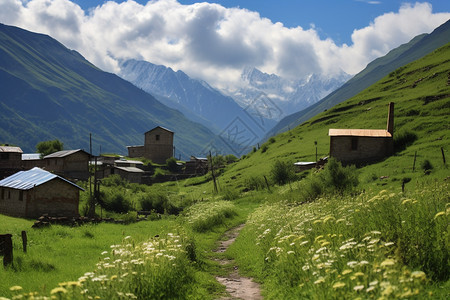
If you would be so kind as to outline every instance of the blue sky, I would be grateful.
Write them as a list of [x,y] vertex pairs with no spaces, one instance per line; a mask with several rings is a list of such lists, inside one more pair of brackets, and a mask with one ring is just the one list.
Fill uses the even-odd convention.
[[[382,0],[378,1],[362,0],[251,0],[195,1],[189,0],[179,0],[178,2],[185,5],[201,2],[217,3],[227,8],[238,7],[257,12],[263,17],[267,18],[274,22],[281,22],[287,27],[295,27],[300,26],[304,29],[308,29],[314,25],[321,38],[331,38],[339,45],[345,43],[350,44],[353,30],[368,26],[373,19],[385,13],[398,11],[401,5],[406,2],[414,3],[416,1],[394,0]],[[450,0],[433,0],[428,2],[432,4],[434,12],[450,12]],[[84,9],[88,9],[106,1],[77,0],[72,2],[79,4]],[[139,3],[144,4],[149,0],[134,0]],[[117,2],[124,2],[124,0],[113,0]]]
[[195,78],[204,80],[216,87],[224,89],[240,88],[242,70],[254,66],[263,72],[294,80],[303,79],[312,74],[337,76],[343,72],[353,75],[362,70],[367,64],[420,34],[431,32],[450,18],[450,1],[440,0],[436,1],[356,0],[222,0],[212,3],[187,0],[120,1],[64,0],[0,0],[0,23],[17,26],[35,32],[48,34],[69,48],[78,51],[88,60],[103,70],[116,73],[120,72],[120,61],[128,59],[142,60],[180,70]]

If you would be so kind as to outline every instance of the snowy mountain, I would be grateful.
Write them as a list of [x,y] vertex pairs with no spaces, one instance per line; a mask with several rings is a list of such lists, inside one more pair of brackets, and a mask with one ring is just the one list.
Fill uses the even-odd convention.
[[294,112],[302,110],[318,101],[344,84],[351,76],[343,72],[333,76],[328,76],[313,74],[305,78],[294,80],[289,80],[273,74],[264,73],[257,69],[249,66],[242,71],[240,88],[235,90],[230,90],[224,91],[243,107],[248,106],[254,99],[263,95],[272,101],[272,103],[278,107],[278,114],[266,114],[265,117],[279,121],[283,117]]
[[[217,133],[224,142],[233,145],[231,150],[240,155],[246,152],[259,142],[276,123],[274,118],[266,119],[258,109],[259,101],[253,103],[252,109],[240,107],[230,96],[225,95],[204,81],[193,79],[181,71],[175,71],[170,68],[153,64],[146,61],[128,60],[121,64],[121,70],[118,75],[124,79],[129,81],[138,87],[151,94],[166,105],[179,110],[189,119],[200,123]],[[236,144],[241,146],[236,148]]]

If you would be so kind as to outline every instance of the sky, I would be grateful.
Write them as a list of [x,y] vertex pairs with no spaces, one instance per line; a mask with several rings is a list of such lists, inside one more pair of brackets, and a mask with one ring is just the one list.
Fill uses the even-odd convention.
[[126,1],[66,0],[0,0],[0,23],[17,26],[31,31],[48,34],[70,48],[78,51],[88,60],[105,71],[116,72],[120,71],[120,61],[133,58],[167,66],[175,70],[182,70],[192,77],[202,79],[219,88],[230,88],[238,85],[241,72],[246,67],[255,67],[266,73],[273,73],[286,78],[299,79],[314,73],[333,76],[343,71],[350,74],[355,74],[362,70],[369,62],[422,33],[429,33],[438,26],[450,19],[450,1],[444,0],[432,1],[356,0],[227,0],[204,2],[185,0],[130,0]]

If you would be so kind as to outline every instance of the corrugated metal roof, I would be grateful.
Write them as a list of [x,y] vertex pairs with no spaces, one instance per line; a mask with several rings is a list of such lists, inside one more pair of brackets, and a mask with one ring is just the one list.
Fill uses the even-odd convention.
[[48,155],[44,157],[44,159],[51,158],[60,158],[65,157],[80,151],[84,152],[88,154],[88,153],[83,150],[79,149],[75,149],[77,150],[65,150],[56,152]]
[[33,153],[31,154],[22,154],[22,160],[39,160],[41,158],[41,154],[39,153]]
[[371,137],[392,137],[392,136],[389,132],[385,130],[365,129],[329,129],[329,136],[350,136]]
[[297,166],[303,166],[314,165],[317,163],[315,162],[297,162],[293,164]]
[[121,170],[131,173],[144,173],[144,171],[138,168],[134,167],[120,167],[116,166],[115,168]]
[[20,147],[6,146],[0,146],[0,152],[17,153],[23,153],[22,149]]
[[42,169],[36,167],[32,169],[27,171],[21,171],[10,176],[0,181],[0,187],[5,187],[17,189],[22,190],[28,190],[36,186],[43,184],[52,180],[58,178],[82,190],[85,190],[73,183],[57,175],[51,173]]
[[117,165],[124,164],[130,164],[143,165],[143,162],[142,161],[126,160],[115,160],[115,162]]

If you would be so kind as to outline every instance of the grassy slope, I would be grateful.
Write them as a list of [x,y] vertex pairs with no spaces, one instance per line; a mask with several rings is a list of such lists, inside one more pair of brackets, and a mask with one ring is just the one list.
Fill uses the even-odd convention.
[[443,46],[450,41],[449,35],[450,27],[450,22],[448,21],[428,35],[419,35],[409,42],[391,51],[386,55],[373,61],[362,71],[355,76],[340,88],[309,108],[291,115],[282,120],[269,132],[267,136],[271,136],[294,127],[308,120],[323,111],[349,98],[354,96],[379,80],[392,71],[406,64],[416,60],[436,49]]
[[[274,143],[266,142],[268,149],[263,154],[261,150],[247,155],[248,157],[233,165],[220,179],[221,184],[244,189],[246,180],[252,176],[269,175],[272,164],[277,159],[293,163],[297,161],[315,161],[315,150],[314,141],[317,141],[318,157],[329,155],[329,145],[328,128],[337,128],[385,129],[387,120],[387,106],[392,100],[395,104],[395,123],[394,136],[404,131],[412,131],[418,135],[418,139],[407,149],[381,162],[363,168],[363,173],[374,173],[379,176],[399,177],[404,172],[411,172],[414,154],[417,150],[417,168],[424,159],[429,159],[434,166],[442,166],[441,147],[448,151],[450,135],[448,116],[450,112],[450,87],[448,83],[450,66],[450,43],[426,57],[408,65],[392,73],[358,95],[320,114],[292,130],[276,136]],[[412,87],[416,81],[419,81],[414,88]]]
[[180,112],[165,106],[150,95],[117,76],[100,70],[88,62],[79,54],[66,48],[58,42],[50,37],[25,31],[11,26],[0,25],[0,81],[4,84],[0,93],[0,138],[3,142],[19,145],[26,151],[32,151],[39,141],[59,138],[67,147],[78,148],[87,148],[89,132],[93,134],[95,143],[100,144],[105,151],[126,152],[126,145],[143,144],[143,133],[157,125],[168,127],[176,132],[175,142],[178,152],[182,151],[185,158],[192,154],[198,154],[215,136],[209,129],[185,118]]

